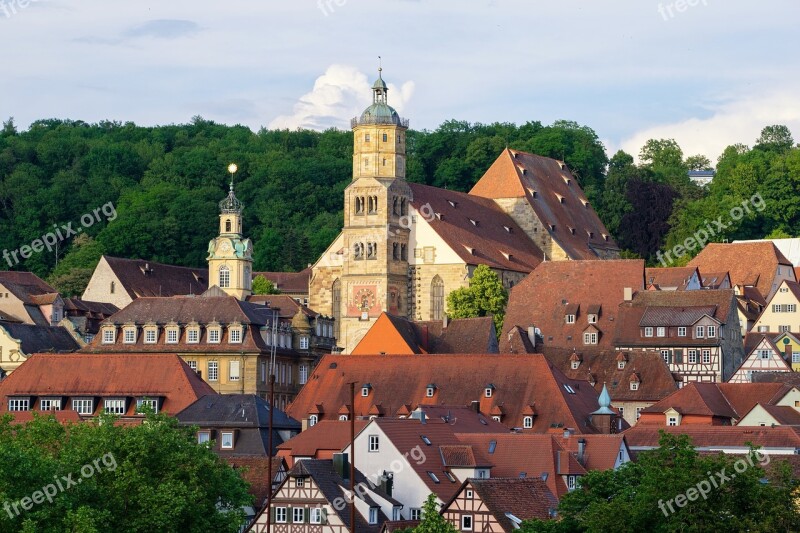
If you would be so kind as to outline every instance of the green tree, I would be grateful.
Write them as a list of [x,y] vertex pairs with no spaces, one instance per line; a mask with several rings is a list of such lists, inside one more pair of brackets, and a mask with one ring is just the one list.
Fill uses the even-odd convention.
[[795,502],[796,483],[787,463],[770,465],[769,484],[761,482],[767,474],[761,465],[769,461],[751,451],[751,455],[699,455],[687,436],[662,433],[658,449],[640,453],[637,462],[627,464],[617,470],[593,471],[582,478],[578,489],[565,495],[559,505],[560,521],[526,521],[520,530],[526,533],[609,532],[630,533],[645,531],[660,533],[675,532],[738,531],[766,532],[773,531],[797,531],[800,526],[800,514]]
[[59,291],[65,297],[77,296],[83,293],[99,260],[104,252],[103,245],[87,234],[83,233],[73,239],[69,251],[53,270],[51,274],[47,279],[49,283]]
[[[85,422],[63,426],[51,416],[36,416],[32,422],[20,425],[12,424],[9,414],[0,419],[0,497],[12,510],[0,513],[0,531],[68,532],[77,531],[129,531],[152,532],[191,531],[238,531],[245,518],[241,506],[252,504],[246,484],[233,469],[219,459],[207,444],[198,444],[193,428],[180,427],[175,419],[166,415],[150,415],[142,425],[116,425],[113,417],[103,416],[97,423]],[[36,499],[36,492],[52,486],[52,502],[46,501],[27,510],[12,504],[26,497]],[[62,484],[64,490],[55,491],[54,481],[70,477],[76,485]]]
[[793,147],[794,143],[791,133],[788,127],[784,125],[771,125],[762,129],[760,136],[756,142],[755,149],[773,151],[784,153]]
[[436,500],[436,496],[431,492],[423,505],[421,520],[420,524],[414,529],[415,533],[457,533],[456,528],[441,515],[438,509],[439,505]]
[[252,290],[253,294],[260,295],[265,295],[280,294],[280,292],[275,286],[273,282],[262,275],[258,275],[253,279],[252,286]]
[[497,274],[485,265],[478,265],[469,281],[468,287],[464,287],[454,290],[447,296],[448,314],[451,318],[468,318],[488,316],[492,316],[498,336],[502,328],[503,320],[508,297],[508,293]]

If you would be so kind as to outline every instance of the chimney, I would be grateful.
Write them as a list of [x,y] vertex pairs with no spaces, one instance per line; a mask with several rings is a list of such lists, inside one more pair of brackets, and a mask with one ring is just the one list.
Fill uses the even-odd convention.
[[471,403],[471,407],[474,412],[479,413],[480,411],[480,402],[478,401],[472,401]]
[[348,480],[350,471],[348,457],[348,453],[333,453],[333,465],[336,472],[343,480]]
[[443,327],[445,330],[448,326],[449,322],[449,316],[445,313],[443,316]]
[[536,328],[532,325],[527,328],[527,335],[529,340],[534,348],[536,347]]
[[578,440],[578,456],[577,458],[580,463],[585,466],[585,452],[586,440],[582,438]]
[[306,431],[308,428],[308,418],[303,418],[301,421],[301,432]]
[[624,290],[624,301],[627,302],[631,302],[632,300],[633,289],[630,287],[625,287]]

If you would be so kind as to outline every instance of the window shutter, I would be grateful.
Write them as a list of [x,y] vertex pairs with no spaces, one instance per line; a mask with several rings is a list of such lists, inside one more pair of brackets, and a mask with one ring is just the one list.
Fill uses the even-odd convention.
[[683,362],[683,350],[681,349],[677,349],[674,351],[675,363],[678,364],[682,364]]
[[304,521],[305,523],[309,523],[310,521],[310,508],[306,507],[304,513]]
[[322,524],[326,524],[328,523],[327,516],[327,508],[323,506],[322,508],[321,506],[321,522]]
[[275,507],[270,506],[270,517],[271,523],[273,523],[274,524],[276,520],[276,511]]

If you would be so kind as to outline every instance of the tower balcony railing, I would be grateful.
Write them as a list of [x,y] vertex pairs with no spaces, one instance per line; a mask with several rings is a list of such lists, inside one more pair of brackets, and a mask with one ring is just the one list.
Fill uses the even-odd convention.
[[351,121],[351,128],[361,125],[395,125],[407,128],[409,127],[409,120],[399,117],[392,118],[390,117],[354,117]]

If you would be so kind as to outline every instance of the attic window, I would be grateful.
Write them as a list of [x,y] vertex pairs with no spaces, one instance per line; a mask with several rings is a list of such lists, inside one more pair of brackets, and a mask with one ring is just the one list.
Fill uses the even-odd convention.
[[441,213],[436,212],[435,215],[435,217],[439,220],[443,220],[444,217],[443,216]]
[[496,449],[497,441],[495,440],[491,440],[489,443],[488,453],[491,454],[493,454],[494,453]]
[[486,398],[491,398],[493,394],[494,386],[490,384],[486,387],[484,392]]
[[575,394],[575,390],[568,384],[564,384],[564,389],[570,394]]
[[560,161],[558,162],[561,170],[565,170],[566,168],[566,166],[564,162],[562,161]]
[[370,384],[366,384],[362,387],[361,391],[362,397],[366,397],[369,396],[371,386]]
[[553,224],[548,224],[550,231],[554,231],[556,230],[556,226]]
[[473,226],[479,226],[479,221],[469,218],[470,222]]
[[517,167],[517,168],[522,175],[526,174],[526,169],[522,166],[518,164]]
[[505,259],[510,261],[513,259],[513,255],[505,252],[501,252],[501,253],[505,258]]
[[589,203],[588,200],[584,199],[581,199],[581,203],[582,202],[584,207],[587,208],[589,207]]
[[456,208],[458,204],[457,203],[457,202],[450,200],[448,200],[448,204],[449,203],[451,207]]
[[445,475],[451,483],[455,483],[456,482],[456,478],[453,476],[451,472],[447,471],[444,471]]
[[475,248],[474,248],[464,245],[464,247],[468,252],[469,254],[474,255],[476,254],[476,252]]
[[619,371],[625,368],[626,362],[627,361],[621,360],[617,363]]
[[639,387],[639,382],[637,381],[631,381],[630,384],[630,390],[633,391],[637,391]]
[[574,370],[578,369],[581,363],[579,360],[576,360],[571,362],[571,368]]
[[591,239],[593,238],[594,234],[592,231],[588,231],[587,229],[588,238]]
[[609,236],[606,234],[602,234],[602,236],[604,240],[604,241],[608,241],[609,240]]
[[532,198],[536,198],[537,197],[537,193],[536,190],[532,189],[533,188],[529,188],[527,189]]
[[436,475],[431,471],[427,471],[428,476],[437,484],[441,482],[440,481]]
[[575,235],[576,231],[576,229],[572,227],[569,227],[569,230],[572,235]]
[[563,179],[565,183],[567,186],[571,186],[571,181],[568,177],[564,176],[563,175]]
[[420,437],[425,444],[429,446],[432,444],[430,440],[427,436],[423,435],[420,435]]
[[573,314],[569,314],[565,315],[565,321],[567,324],[571,324],[575,323],[575,315]]
[[503,227],[507,233],[513,233],[513,231],[511,227],[507,226],[504,225]]
[[436,387],[435,384],[429,384],[426,388],[426,397],[430,398],[434,396],[435,391]]
[[565,203],[565,197],[556,193],[557,194],[555,194],[561,204]]
[[512,150],[513,151],[510,151],[513,157],[516,158],[517,158],[518,154],[517,152]]

